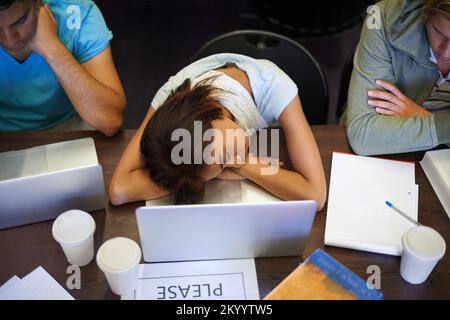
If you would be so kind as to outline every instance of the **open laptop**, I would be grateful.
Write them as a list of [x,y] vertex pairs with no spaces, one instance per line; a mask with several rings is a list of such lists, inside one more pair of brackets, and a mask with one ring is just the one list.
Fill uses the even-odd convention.
[[0,153],[0,229],[54,219],[60,214],[68,210],[77,209],[88,211],[94,211],[104,208],[106,204],[106,198],[102,167],[99,165],[94,142],[92,138],[85,138],[76,140],[46,145],[23,150]]
[[302,256],[314,219],[317,206],[316,201],[281,201],[279,202],[215,204],[206,204],[182,206],[155,206],[138,208],[136,212],[138,226],[144,258],[145,262],[159,262],[205,260],[287,256]]

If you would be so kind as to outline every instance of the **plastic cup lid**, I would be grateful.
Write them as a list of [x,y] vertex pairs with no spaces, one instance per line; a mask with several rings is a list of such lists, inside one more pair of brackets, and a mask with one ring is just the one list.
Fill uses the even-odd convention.
[[125,272],[129,270],[139,263],[141,259],[141,250],[138,244],[132,240],[124,237],[116,237],[105,242],[100,248],[97,254],[97,265],[104,271],[113,273],[116,272]]
[[89,238],[95,231],[96,226],[93,217],[89,214],[83,211],[79,210],[72,210],[61,214],[55,221],[52,228],[52,234],[56,241],[61,243],[68,244],[77,244],[83,242]]
[[431,228],[423,226],[420,226],[409,229],[406,233],[404,237],[404,244],[407,249],[413,254],[422,259],[431,260],[437,260],[441,259],[444,255],[446,250],[446,244],[444,239],[438,232]]

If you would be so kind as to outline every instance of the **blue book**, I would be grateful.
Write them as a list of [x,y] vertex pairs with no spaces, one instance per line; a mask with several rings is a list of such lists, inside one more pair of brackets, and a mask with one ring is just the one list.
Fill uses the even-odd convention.
[[376,289],[370,288],[365,280],[358,276],[326,253],[319,249],[309,257],[271,292],[265,298],[265,300],[382,300],[384,297],[382,292]]

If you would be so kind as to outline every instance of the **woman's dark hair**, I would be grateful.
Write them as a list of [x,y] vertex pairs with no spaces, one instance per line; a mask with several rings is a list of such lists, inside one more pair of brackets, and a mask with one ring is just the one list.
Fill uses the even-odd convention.
[[0,10],[5,10],[9,8],[16,0],[0,0]]
[[[191,81],[188,79],[170,95],[166,101],[158,108],[148,123],[143,133],[140,143],[141,152],[144,158],[152,180],[165,189],[174,193],[175,204],[194,204],[199,202],[204,194],[204,182],[201,176],[201,171],[204,165],[203,158],[201,164],[194,164],[195,146],[202,146],[202,153],[208,142],[194,142],[194,121],[201,121],[202,132],[212,128],[211,121],[223,119],[223,110],[217,100],[210,95],[218,89],[208,84],[210,77],[191,88]],[[175,164],[171,157],[173,148],[180,142],[172,140],[172,133],[178,129],[186,129],[191,135],[191,158],[189,163]]]

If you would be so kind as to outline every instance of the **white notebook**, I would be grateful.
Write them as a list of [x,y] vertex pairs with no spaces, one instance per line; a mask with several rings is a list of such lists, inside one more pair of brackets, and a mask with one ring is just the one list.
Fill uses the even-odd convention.
[[387,206],[384,202],[389,201],[417,222],[418,216],[418,187],[415,183],[415,164],[411,163],[373,158],[356,156],[347,154],[334,153],[333,156],[325,235],[325,244],[332,246],[392,255],[401,255],[402,249],[401,239],[405,231],[411,228],[413,224]]
[[448,216],[450,217],[450,149],[444,149],[446,150],[431,151],[426,153],[424,159],[420,163],[424,171],[432,186],[443,206]]

